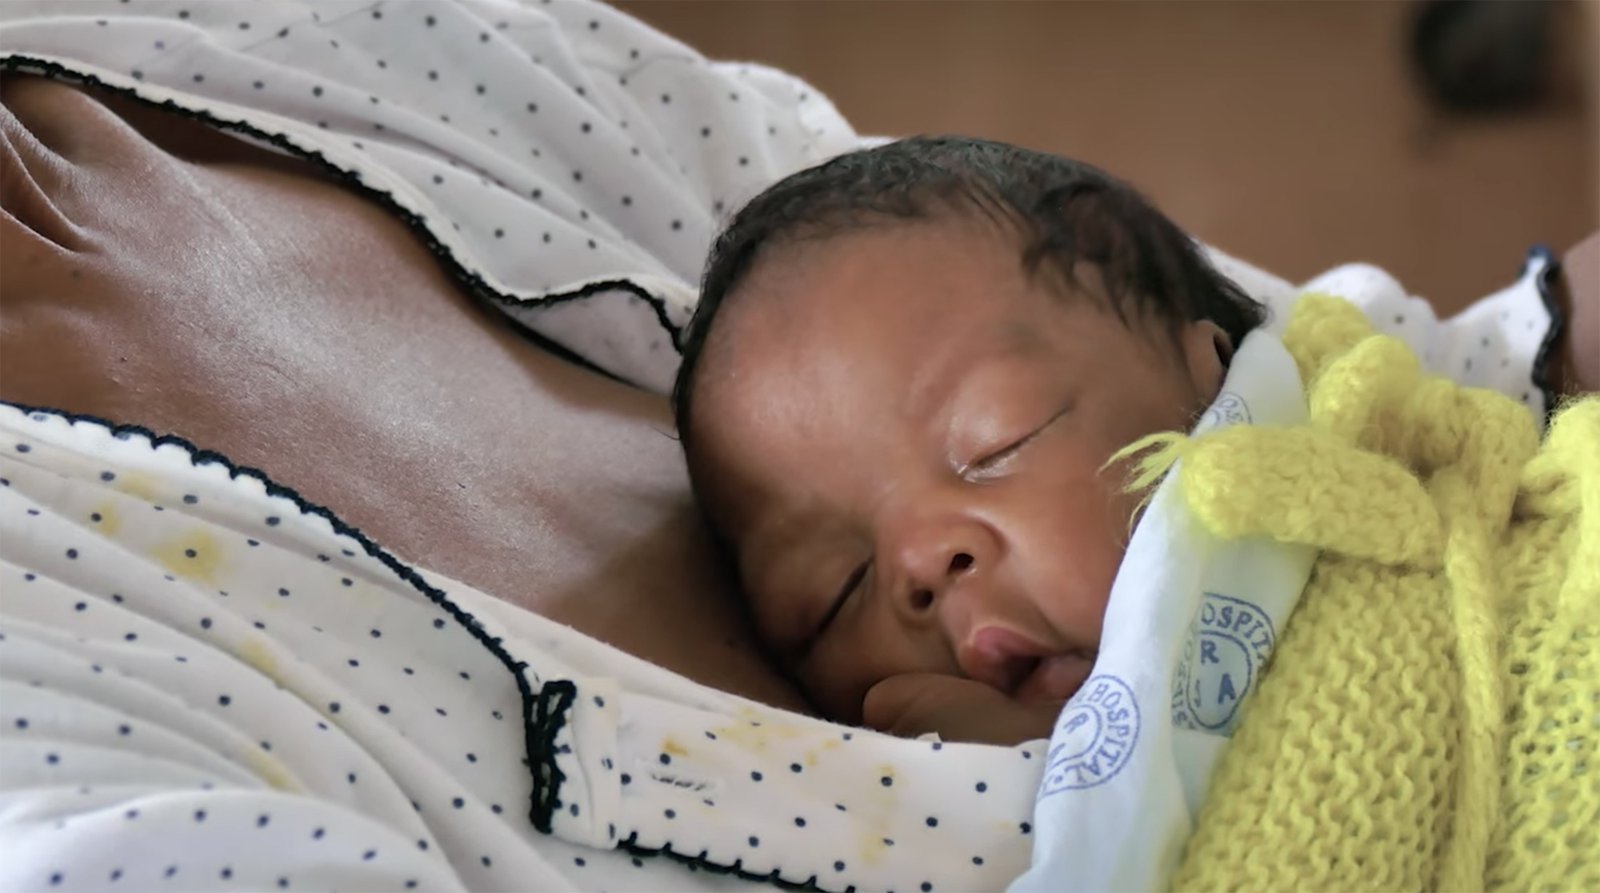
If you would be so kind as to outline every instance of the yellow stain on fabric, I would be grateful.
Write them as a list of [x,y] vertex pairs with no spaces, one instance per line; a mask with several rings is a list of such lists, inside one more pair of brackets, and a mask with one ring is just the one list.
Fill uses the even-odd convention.
[[113,487],[117,491],[153,504],[159,503],[159,497],[162,480],[156,476],[145,472],[135,471],[125,471],[118,473]]
[[[250,769],[274,790],[298,792],[302,789],[287,767],[272,754],[256,749],[249,749],[245,754]],[[239,642],[235,649],[235,655],[258,672],[276,682],[280,681],[278,659],[271,653],[269,640],[253,635]]]
[[196,529],[156,546],[150,555],[175,576],[211,585],[216,584],[219,571],[225,558],[222,544],[205,528]]
[[817,766],[823,755],[835,750],[842,746],[842,742],[837,737],[827,737],[813,747],[807,749],[803,758],[804,764],[809,767]]
[[[116,503],[108,500],[92,509],[91,514],[92,530],[106,536],[114,536],[120,531],[122,524],[122,515]],[[93,520],[97,516],[99,521]]]
[[875,866],[885,861],[889,847],[887,835],[888,824],[881,822],[871,822],[868,827],[859,833],[857,843],[857,860],[867,866]]
[[688,757],[689,751],[673,737],[669,736],[662,740],[661,745],[661,752],[678,757]]
[[773,714],[760,712],[742,707],[738,714],[744,721],[729,723],[711,730],[720,738],[751,753],[763,753],[776,742],[790,742],[809,734],[805,727],[792,723],[773,719]]
[[264,782],[273,789],[288,792],[300,792],[302,789],[293,775],[282,762],[268,753],[255,749],[245,751],[246,760],[250,769]]
[[258,636],[252,636],[240,642],[236,649],[236,656],[265,676],[279,682],[277,658],[270,652],[268,640]]
[[900,793],[902,787],[899,783],[897,768],[892,764],[881,764],[873,770],[873,775],[860,789],[866,796],[860,799],[853,810],[860,828],[856,840],[856,859],[867,866],[877,865],[887,858],[889,830],[902,811]]

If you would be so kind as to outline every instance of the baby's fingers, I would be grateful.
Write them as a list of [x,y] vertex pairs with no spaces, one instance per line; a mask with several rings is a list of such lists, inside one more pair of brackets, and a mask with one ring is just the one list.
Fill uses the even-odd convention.
[[914,737],[933,732],[943,740],[1012,745],[1025,741],[1049,737],[1060,705],[1024,705],[986,684],[958,677],[928,673],[913,673],[894,676],[880,682],[868,691],[863,706],[864,723],[870,727],[904,737]]

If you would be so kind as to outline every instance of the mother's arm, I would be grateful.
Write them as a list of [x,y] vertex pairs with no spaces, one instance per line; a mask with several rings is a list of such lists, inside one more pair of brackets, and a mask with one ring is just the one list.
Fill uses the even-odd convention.
[[1565,330],[1557,353],[1551,365],[1552,388],[1562,395],[1600,392],[1600,231],[1596,231],[1568,250],[1563,257],[1561,272],[1555,282],[1556,299],[1565,319]]

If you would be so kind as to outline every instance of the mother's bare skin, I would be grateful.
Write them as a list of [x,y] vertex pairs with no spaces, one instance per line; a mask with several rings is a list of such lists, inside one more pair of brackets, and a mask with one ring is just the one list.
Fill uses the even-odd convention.
[[697,520],[665,401],[579,368],[535,347],[455,285],[414,235],[383,209],[328,179],[309,164],[268,152],[172,115],[41,79],[7,76],[0,89],[0,399],[79,412],[177,434],[267,474],[330,509],[402,557],[592,634],[711,685],[786,707],[803,705],[794,689],[757,656]]

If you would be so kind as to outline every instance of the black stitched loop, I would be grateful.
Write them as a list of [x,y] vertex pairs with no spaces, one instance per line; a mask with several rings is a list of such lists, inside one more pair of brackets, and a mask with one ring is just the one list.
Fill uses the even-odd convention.
[[556,680],[544,684],[533,704],[525,701],[524,710],[535,715],[525,717],[530,766],[533,783],[530,810],[530,819],[535,828],[544,833],[552,833],[553,815],[560,802],[558,798],[561,785],[566,776],[558,766],[555,739],[566,723],[569,710],[576,697],[576,685],[568,680]]
[[[657,849],[637,844],[638,834],[636,830],[618,843],[619,847],[636,856],[662,856],[686,865],[692,870],[703,870],[711,874],[732,875],[747,880],[769,883],[781,889],[826,892],[830,889],[818,885],[818,874],[812,873],[803,882],[782,877],[783,868],[775,868],[766,873],[756,873],[745,868],[742,855],[730,865],[720,864],[710,860],[709,851],[703,849],[697,854],[675,851],[670,841]],[[855,889],[851,886],[845,890]]]

